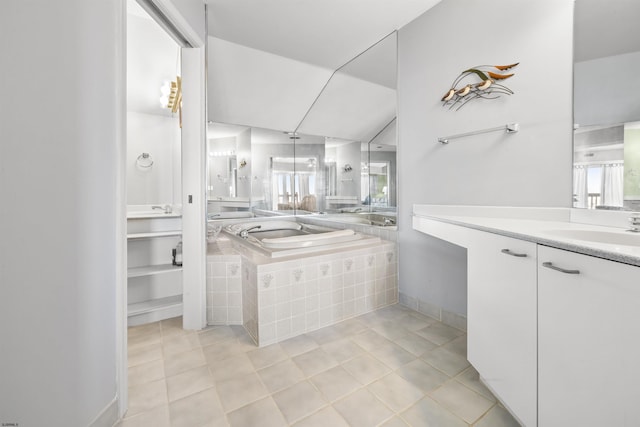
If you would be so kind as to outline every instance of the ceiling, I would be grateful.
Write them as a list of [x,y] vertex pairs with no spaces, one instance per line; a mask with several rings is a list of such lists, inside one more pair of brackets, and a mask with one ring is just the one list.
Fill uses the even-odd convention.
[[206,0],[208,7],[208,31],[211,36],[256,49],[326,68],[335,70],[389,34],[405,25],[441,1],[439,0],[258,0]]
[[640,1],[636,0],[576,0],[575,11],[575,45],[574,58],[576,62],[580,62],[610,56],[640,51]]

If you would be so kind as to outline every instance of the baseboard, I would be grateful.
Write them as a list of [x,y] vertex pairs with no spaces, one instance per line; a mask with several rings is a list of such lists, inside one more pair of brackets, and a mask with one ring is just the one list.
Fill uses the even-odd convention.
[[100,413],[89,425],[89,427],[112,427],[119,421],[118,412],[118,399],[116,396]]
[[427,316],[431,317],[447,325],[466,332],[467,330],[467,317],[464,315],[456,313],[446,310],[439,306],[423,300],[400,293],[399,296],[399,302],[400,304]]

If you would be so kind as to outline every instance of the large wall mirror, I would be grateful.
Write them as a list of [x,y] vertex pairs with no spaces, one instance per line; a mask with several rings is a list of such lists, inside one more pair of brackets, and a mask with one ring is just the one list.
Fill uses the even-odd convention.
[[574,129],[573,206],[579,208],[626,210],[640,211],[640,80],[637,76],[640,65],[640,27],[637,22],[640,17],[640,3],[636,0],[576,0],[574,35]]
[[[264,117],[282,109],[281,99],[274,99],[272,104],[263,106],[266,114],[232,116],[233,105],[224,110],[218,106],[210,116],[207,138],[207,181],[208,215],[209,219],[257,216],[331,214],[333,220],[341,218],[348,222],[354,222],[346,215],[383,211],[388,220],[383,225],[394,225],[397,202],[396,157],[396,35],[395,31],[376,43],[336,70],[328,73],[325,81],[300,109],[294,125],[284,129],[278,127],[279,121],[271,127]],[[242,94],[228,92],[227,96],[233,97],[235,103]],[[224,116],[228,122],[219,121],[217,116]],[[246,103],[259,102],[248,97]],[[215,80],[210,86],[221,86]]]

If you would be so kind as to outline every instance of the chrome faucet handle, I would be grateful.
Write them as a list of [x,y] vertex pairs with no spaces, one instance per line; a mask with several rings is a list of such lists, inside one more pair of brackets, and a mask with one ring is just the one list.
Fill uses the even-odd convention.
[[257,225],[255,226],[249,227],[240,231],[239,236],[244,239],[247,239],[249,235],[249,232],[255,229],[260,229],[261,227],[261,225]]
[[168,213],[172,213],[172,206],[170,204],[166,204],[164,207],[165,213],[170,214]]
[[629,218],[628,217],[631,228],[627,231],[636,232],[640,232],[640,214],[632,214]]

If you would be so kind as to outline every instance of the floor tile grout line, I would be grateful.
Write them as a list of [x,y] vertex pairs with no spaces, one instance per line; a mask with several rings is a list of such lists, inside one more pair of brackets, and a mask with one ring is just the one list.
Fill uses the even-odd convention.
[[[450,378],[466,388],[471,391],[488,400],[492,400],[488,398],[488,397],[474,389],[470,387],[466,384],[458,379],[458,376],[465,372],[468,368],[463,371],[454,377]],[[496,399],[494,395],[493,399],[493,403],[495,403],[499,402],[497,398]],[[469,366],[472,367],[472,365]]]
[[[419,320],[427,316],[421,313],[413,314],[410,309],[401,308],[397,309],[399,314],[393,314],[388,308],[393,305],[384,307],[385,312],[377,317],[371,315],[377,312],[373,311],[361,315],[369,315],[371,322],[367,323],[364,319],[359,319],[360,316],[354,316],[344,321],[356,319],[363,325],[363,329],[354,331],[346,328],[347,332],[341,331],[334,331],[338,337],[322,343],[310,336],[317,346],[302,353],[293,355],[288,353],[281,347],[280,349],[286,358],[257,369],[252,360],[250,362],[253,368],[252,372],[258,377],[258,381],[267,392],[264,396],[235,410],[240,409],[259,400],[269,397],[273,400],[273,395],[288,388],[287,387],[271,392],[266,386],[258,371],[288,360],[293,362],[294,358],[316,349],[321,349],[332,358],[336,364],[327,369],[311,374],[304,374],[303,379],[298,382],[306,381],[322,397],[324,404],[313,412],[293,421],[289,425],[299,422],[320,412],[365,388],[378,401],[393,414],[380,423],[384,424],[396,416],[405,423],[407,421],[400,415],[408,410],[421,400],[427,398],[434,402],[442,409],[468,425],[475,424],[500,404],[494,399],[493,401],[483,394],[475,390],[463,382],[461,375],[474,367],[470,365],[451,376],[423,358],[429,353],[438,349],[442,348],[454,354],[465,357],[462,354],[444,346],[465,335],[465,331],[443,323],[434,318],[434,322],[428,324],[424,328],[431,327],[439,322],[444,326],[455,329],[461,333],[455,337],[443,342],[438,340],[441,344],[432,341],[425,337],[415,333],[415,329],[399,326],[397,331],[392,324],[386,335],[381,324],[389,322],[402,326],[401,317],[411,316]],[[421,390],[422,397],[411,405],[401,408],[396,411],[391,408],[375,393],[369,387],[376,382],[393,374],[397,374],[399,368],[418,359],[446,377],[448,379],[442,384],[427,392]],[[324,394],[312,380],[312,378],[337,367],[342,367],[347,362],[366,354],[390,370],[377,378],[365,384],[360,383],[356,378],[359,387],[351,392],[332,401],[329,397]],[[431,394],[440,389],[443,385],[453,381],[471,392],[490,401],[491,405],[488,409],[471,423],[467,423],[449,409],[441,405]],[[396,346],[411,355],[412,360],[394,368],[393,357],[386,362],[379,356],[372,352],[374,348],[370,350],[362,347],[353,338],[370,330],[387,341],[386,345]],[[359,347],[361,351],[350,354],[344,359],[338,359],[326,350],[325,346],[340,340],[346,340],[350,344]],[[168,386],[166,373],[164,365],[167,355],[164,343],[170,339],[180,336],[182,334],[174,334],[166,335],[172,328],[159,321],[160,334],[160,351],[165,382],[167,395],[167,406],[171,404],[168,400]],[[435,347],[418,354],[412,352],[400,345],[398,341],[412,337],[421,338]],[[225,337],[214,341],[203,347],[199,339],[199,334],[196,334],[198,345],[190,344],[174,355],[181,354],[199,348],[203,351],[207,347],[230,341]],[[207,359],[204,365],[213,383],[207,390],[213,388],[218,398],[217,381],[213,376],[211,363]],[[247,354],[260,348],[251,349],[245,348],[227,355],[221,361],[239,354]],[[237,341],[245,334],[232,329]],[[280,407],[276,404],[281,416],[286,420]],[[225,412],[226,421],[229,422],[228,415],[230,413]],[[188,396],[184,396],[176,401],[189,397],[197,392]],[[353,375],[347,371],[350,377],[354,379]],[[155,359],[143,363],[155,361]],[[145,412],[133,415],[137,416]],[[342,414],[338,413],[342,419]]]
[[476,424],[487,415],[490,411],[494,409],[498,404],[497,402],[494,402],[493,405],[477,418],[476,420],[468,424],[472,426]]

